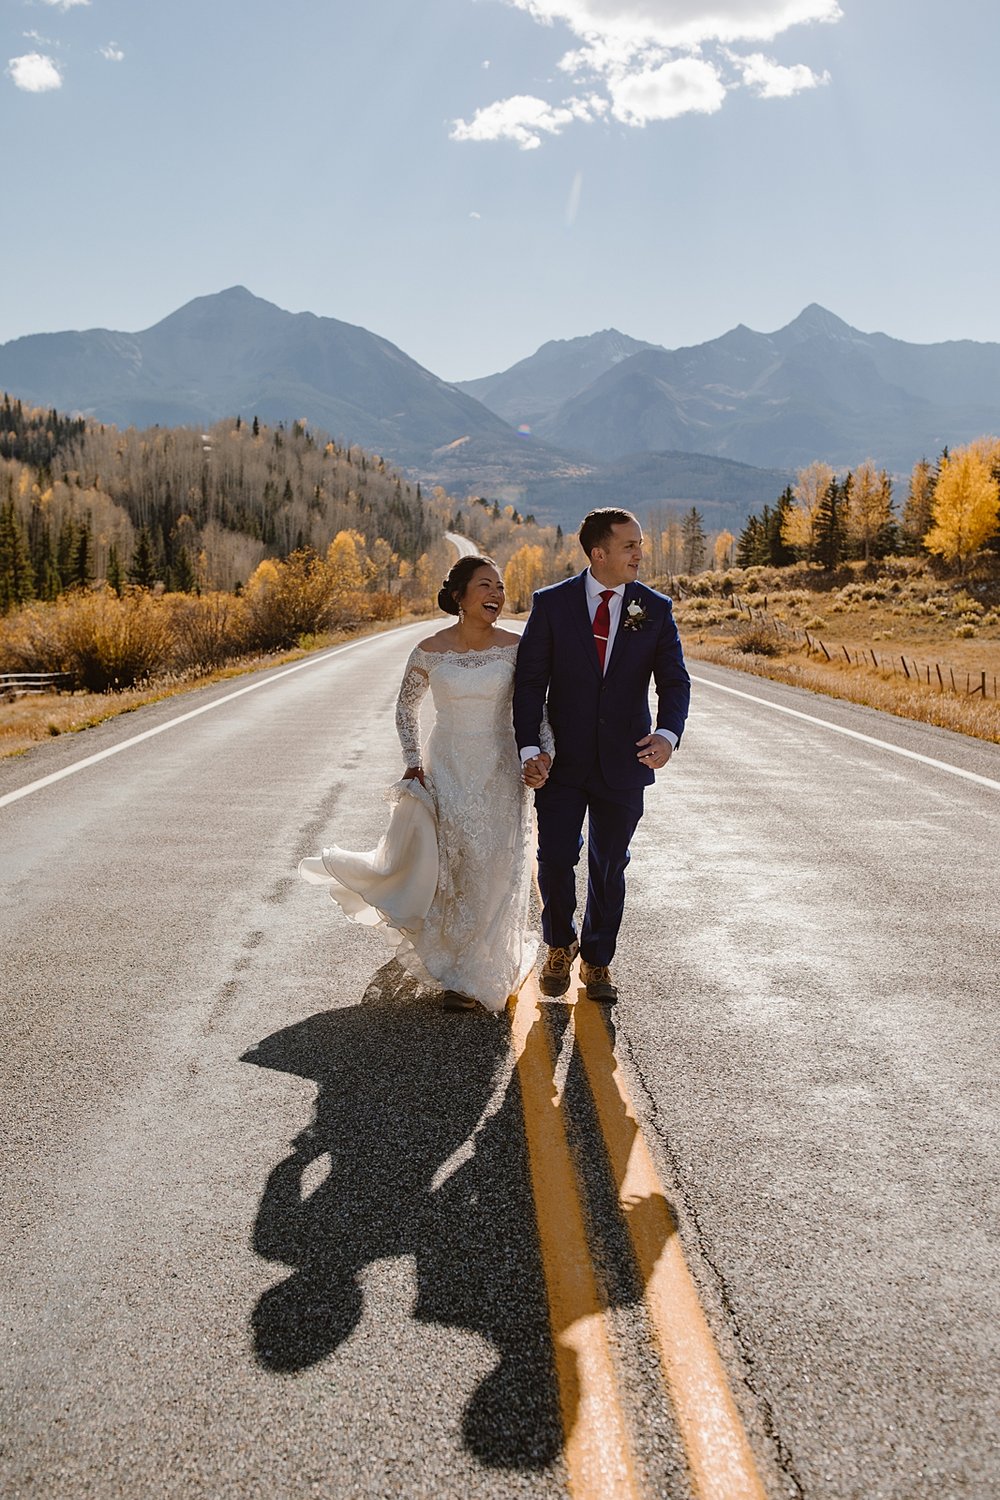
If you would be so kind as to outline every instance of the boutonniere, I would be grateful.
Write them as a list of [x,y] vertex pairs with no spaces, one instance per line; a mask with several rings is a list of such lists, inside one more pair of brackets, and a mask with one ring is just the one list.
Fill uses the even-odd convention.
[[647,613],[643,606],[635,599],[626,604],[622,622],[623,629],[637,631],[643,628],[647,622]]

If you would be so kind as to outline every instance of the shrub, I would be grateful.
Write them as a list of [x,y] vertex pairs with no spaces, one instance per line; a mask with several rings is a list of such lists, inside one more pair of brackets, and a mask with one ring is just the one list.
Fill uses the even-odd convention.
[[954,634],[957,638],[971,638],[977,635],[977,626],[969,621],[958,625],[955,629]]
[[171,637],[170,665],[180,671],[209,670],[232,660],[246,651],[250,634],[249,608],[244,598],[220,592],[213,592],[202,596],[180,595],[168,596],[164,603],[167,608]]
[[143,591],[130,589],[120,598],[109,588],[90,592],[78,591],[63,596],[53,604],[32,606],[10,621],[3,634],[2,659],[9,670],[66,672],[70,677],[72,687],[97,692],[132,686],[162,667],[169,658],[170,634],[167,616],[156,600]]
[[810,630],[818,630],[824,628],[827,623],[826,619],[816,614],[805,623],[805,629]]
[[761,624],[749,624],[739,629],[736,633],[734,643],[736,649],[743,653],[770,656],[779,655],[780,645],[773,631]]

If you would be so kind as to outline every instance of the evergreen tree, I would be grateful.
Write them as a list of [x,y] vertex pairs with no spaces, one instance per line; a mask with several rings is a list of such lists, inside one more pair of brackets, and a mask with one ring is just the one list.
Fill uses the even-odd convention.
[[841,487],[835,478],[831,480],[816,509],[813,531],[813,559],[831,571],[843,560],[845,546],[844,510],[848,499],[851,477],[849,473]]
[[792,487],[788,486],[779,497],[766,528],[767,540],[768,561],[772,566],[779,567],[790,566],[795,560],[795,553],[785,540],[788,515],[796,504]]
[[0,508],[0,615],[34,597],[35,592],[34,571],[23,526],[12,501],[8,500]]
[[153,547],[148,529],[142,526],[137,536],[128,572],[129,582],[143,588],[151,588],[156,580],[156,562]]
[[71,562],[71,575],[69,581],[71,587],[87,588],[93,581],[94,574],[93,565],[93,543],[91,527],[92,523],[89,511],[86,520],[78,526]]
[[73,570],[73,562],[76,550],[77,527],[72,514],[68,511],[64,516],[57,539],[56,558],[56,569],[58,574],[60,590],[71,585]]
[[187,547],[182,545],[177,551],[169,573],[169,587],[175,592],[195,592],[197,587],[197,580]]
[[691,510],[686,514],[682,523],[682,542],[684,569],[689,574],[697,573],[704,564],[706,548],[706,538],[702,518],[696,507],[692,506]]
[[124,573],[116,544],[112,542],[109,547],[106,575],[106,582],[120,598],[123,592],[124,584]]
[[763,554],[767,545],[760,517],[751,513],[738,539],[735,560],[738,567],[744,568],[759,565],[764,559]]

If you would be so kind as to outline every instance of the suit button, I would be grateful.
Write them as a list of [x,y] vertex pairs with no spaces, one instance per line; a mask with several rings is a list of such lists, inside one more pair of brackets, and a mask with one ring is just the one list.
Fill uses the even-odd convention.
[[606,723],[606,719],[602,716],[599,720],[599,723],[603,725]]

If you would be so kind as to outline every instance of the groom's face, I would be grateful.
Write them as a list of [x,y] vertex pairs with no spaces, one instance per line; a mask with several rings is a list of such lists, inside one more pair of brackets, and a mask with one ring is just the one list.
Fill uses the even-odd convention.
[[614,525],[606,542],[594,548],[591,555],[591,570],[595,578],[605,587],[614,588],[637,579],[641,561],[643,536],[641,527],[635,522],[623,522]]

